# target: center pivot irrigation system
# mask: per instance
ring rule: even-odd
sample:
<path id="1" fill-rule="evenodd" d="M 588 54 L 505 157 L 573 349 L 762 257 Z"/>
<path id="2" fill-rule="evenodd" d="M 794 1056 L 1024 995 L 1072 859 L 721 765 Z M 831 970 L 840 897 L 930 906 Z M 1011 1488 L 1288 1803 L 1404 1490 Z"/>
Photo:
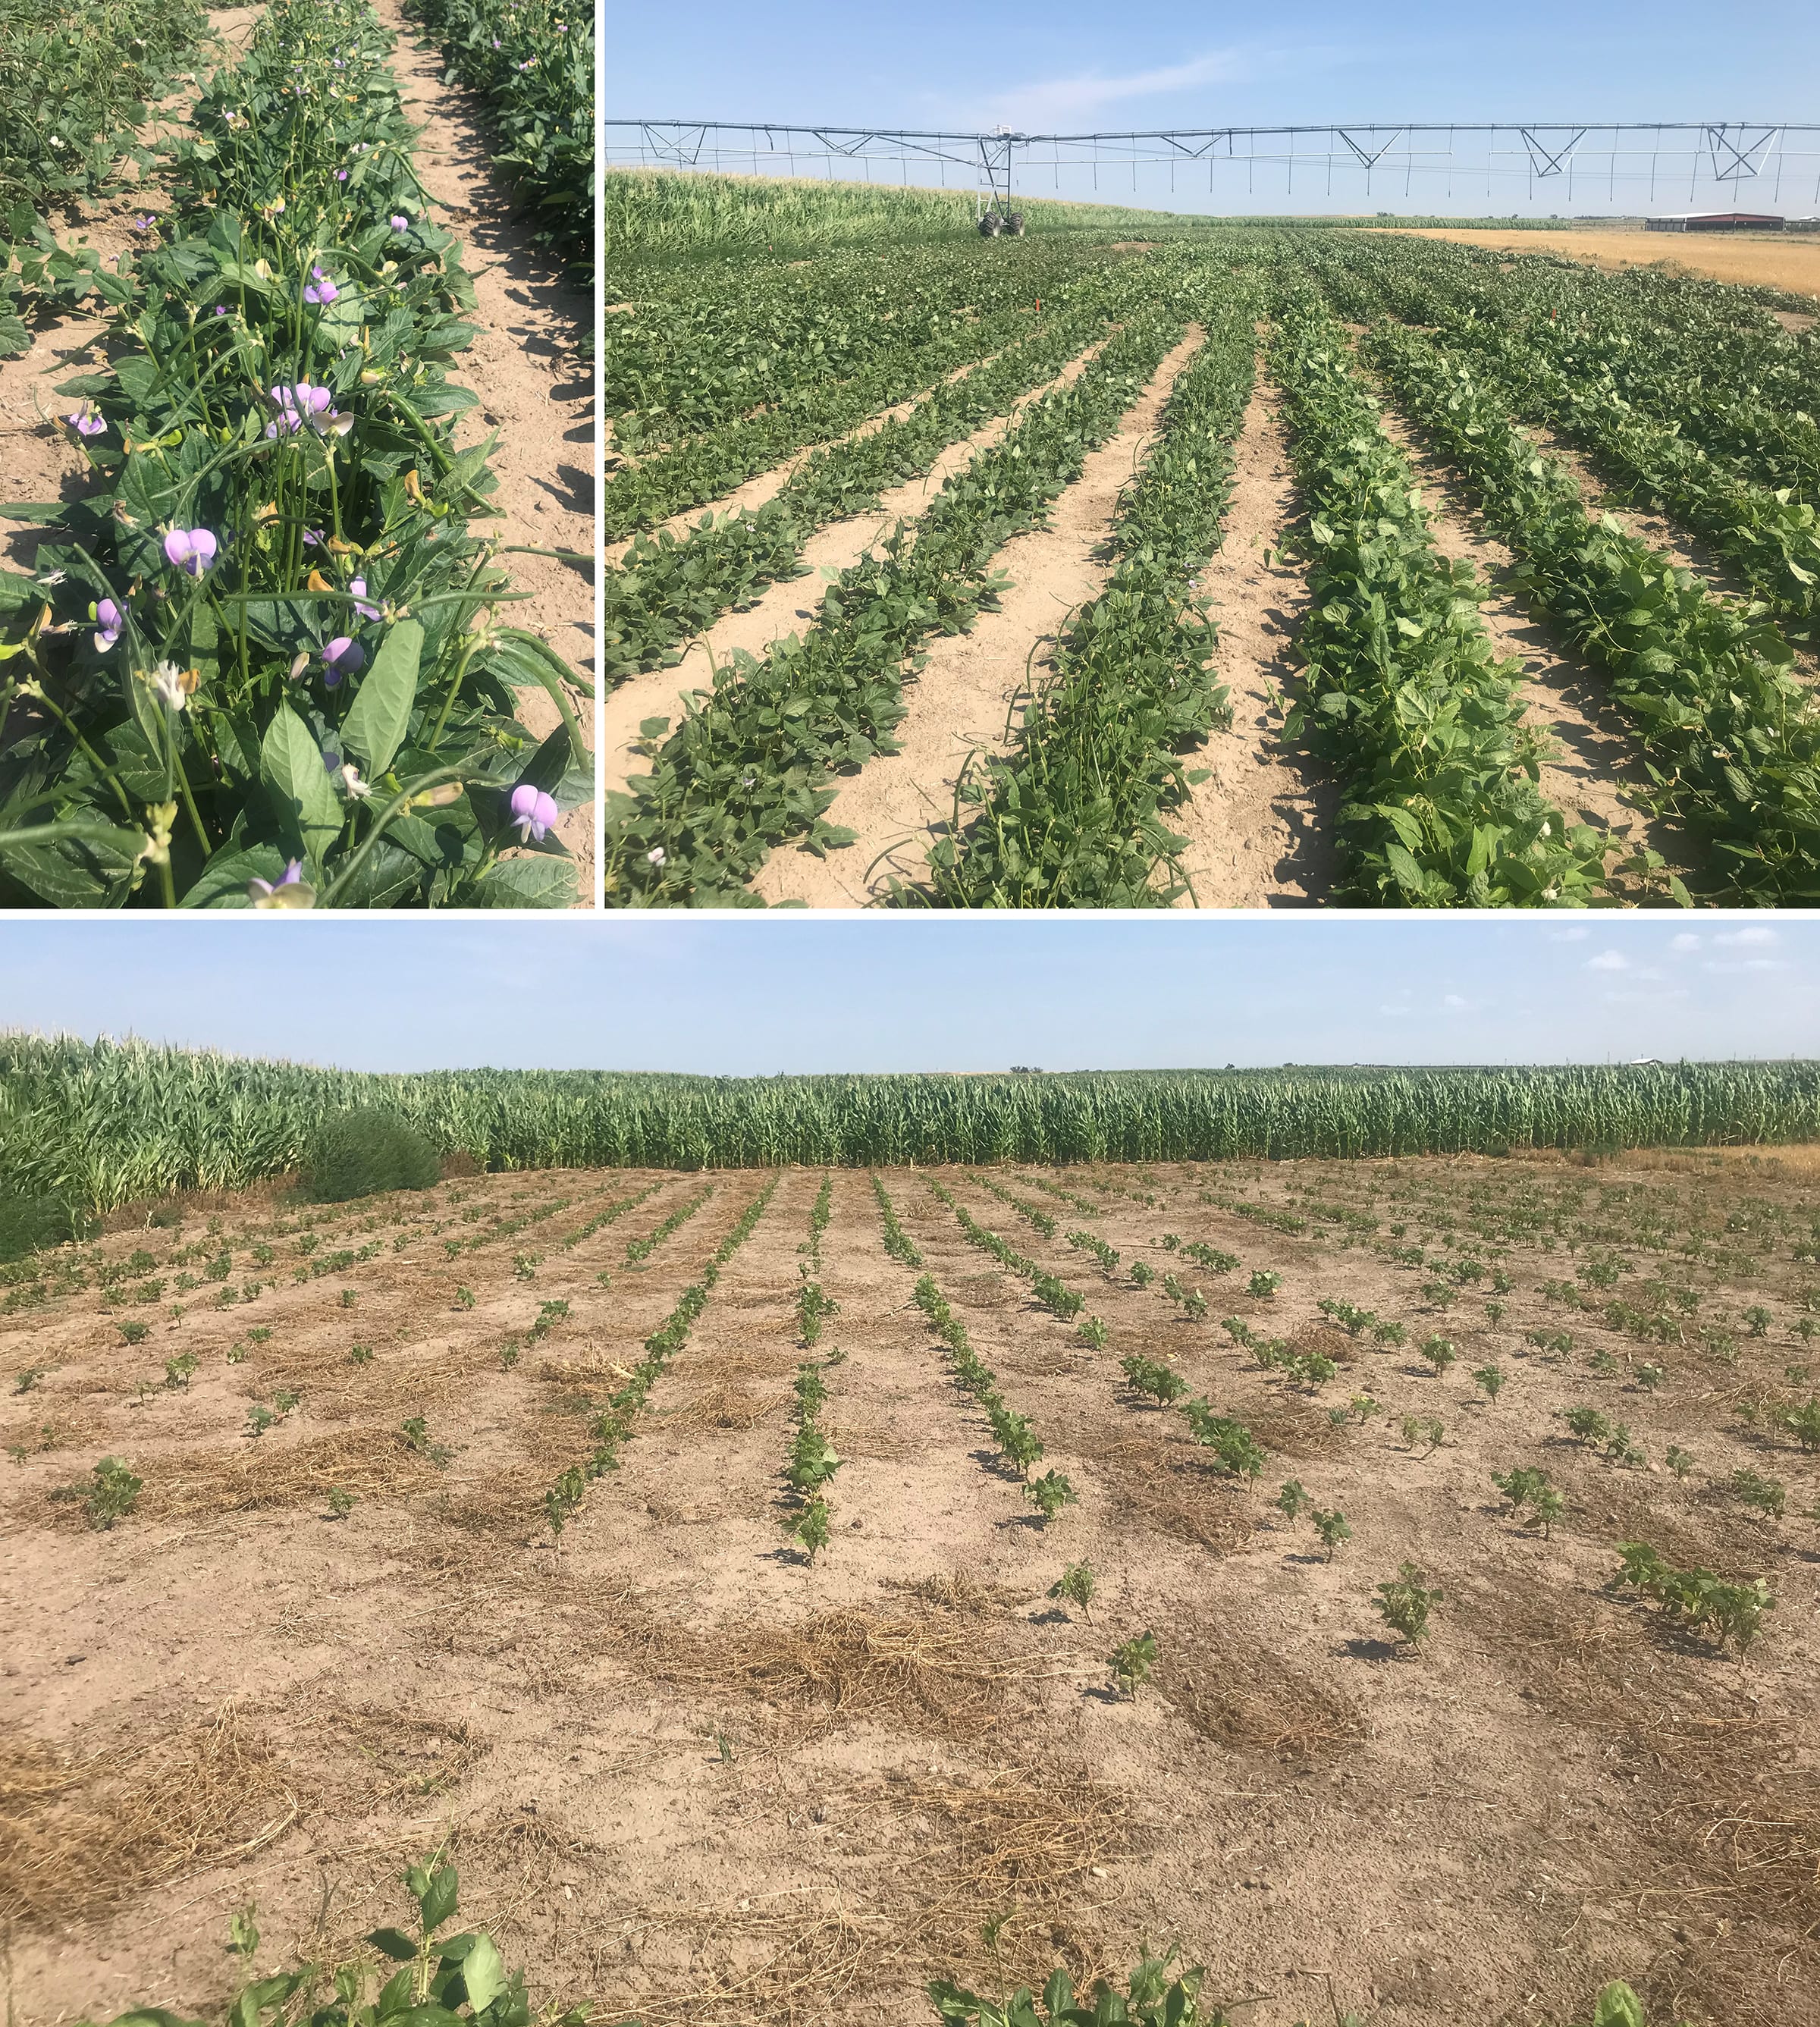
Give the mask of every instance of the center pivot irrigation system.
<path id="1" fill-rule="evenodd" d="M 989 216 L 1010 216 L 1013 184 L 1028 191 L 1046 179 L 1060 193 L 1066 171 L 1071 194 L 1139 186 L 1139 168 L 1168 171 L 1169 193 L 1194 190 L 1204 167 L 1209 194 L 1235 194 L 1231 177 L 1242 171 L 1247 195 L 1332 197 L 1338 171 L 1342 194 L 1362 177 L 1364 194 L 1453 198 L 1482 190 L 1493 202 L 1558 194 L 1562 203 L 1698 204 L 1702 190 L 1735 205 L 1746 191 L 1755 203 L 1820 208 L 1820 124 L 1742 121 L 1662 122 L 1382 123 L 1205 127 L 1068 135 L 897 130 L 877 127 L 611 118 L 604 124 L 607 164 L 873 181 L 881 172 L 906 184 L 933 166 L 946 186 L 958 169 L 987 201 Z"/>

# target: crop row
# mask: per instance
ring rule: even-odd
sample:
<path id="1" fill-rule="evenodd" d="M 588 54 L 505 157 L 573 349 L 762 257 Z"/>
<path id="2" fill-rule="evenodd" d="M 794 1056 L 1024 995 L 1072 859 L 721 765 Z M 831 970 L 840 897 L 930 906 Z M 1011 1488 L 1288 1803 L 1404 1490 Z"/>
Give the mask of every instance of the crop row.
<path id="1" fill-rule="evenodd" d="M 537 238 L 568 264 L 579 282 L 591 277 L 593 268 L 594 181 L 594 7 L 592 0 L 412 0 L 412 9 L 440 46 L 452 76 L 482 95 L 489 121 L 501 145 L 493 159 L 529 210 Z"/>
<path id="2" fill-rule="evenodd" d="M 518 596 L 469 519 L 489 512 L 489 441 L 457 452 L 453 423 L 475 400 L 446 370 L 473 333 L 460 314 L 473 300 L 452 238 L 430 220 L 387 56 L 391 42 L 363 0 L 277 0 L 262 18 L 243 63 L 213 76 L 171 153 L 172 211 L 108 290 L 116 311 L 111 364 L 61 386 L 94 483 L 81 500 L 39 513 L 58 533 L 39 547 L 36 579 L 0 583 L 0 627 L 9 637 L 0 727 L 17 764 L 0 814 L 0 891 L 16 902 L 120 907 L 142 895 L 172 906 L 561 905 L 574 899 L 574 869 L 551 829 L 559 810 L 592 794 L 592 768 L 564 689 L 573 676 L 542 641 L 497 616 Z M 515 718 L 516 689 L 548 689 L 566 722 L 541 747 Z"/>
<path id="3" fill-rule="evenodd" d="M 1484 907 L 1579 905 L 1602 890 L 1606 840 L 1584 825 L 1572 826 L 1537 788 L 1542 743 L 1522 726 L 1521 665 L 1497 659 L 1475 608 L 1489 593 L 1468 563 L 1439 556 L 1408 460 L 1383 432 L 1377 406 L 1353 372 L 1346 330 L 1316 300 L 1298 294 L 1285 302 L 1272 344 L 1272 369 L 1284 393 L 1294 466 L 1310 513 L 1305 537 L 1309 604 L 1297 642 L 1307 666 L 1285 736 L 1301 733 L 1346 788 L 1340 817 L 1340 893 L 1357 904 Z"/>
<path id="4" fill-rule="evenodd" d="M 684 537 L 666 530 L 637 540 L 619 566 L 606 574 L 605 661 L 610 681 L 680 659 L 679 644 L 709 627 L 727 610 L 751 602 L 766 585 L 803 573 L 799 554 L 805 542 L 820 528 L 877 505 L 884 491 L 926 474 L 943 452 L 1056 375 L 1098 334 L 1098 319 L 1085 316 L 1047 323 L 970 375 L 936 387 L 904 416 L 892 418 L 870 434 L 823 449 L 808 459 L 777 493 L 755 510 L 702 521 Z"/>
<path id="5" fill-rule="evenodd" d="M 637 1434 L 637 1419 L 644 1409 L 651 1389 L 688 1340 L 725 1265 L 751 1235 L 781 1180 L 775 1177 L 755 1195 L 702 1269 L 698 1279 L 685 1287 L 663 1324 L 644 1340 L 644 1355 L 590 1423 L 589 1434 L 595 1446 L 583 1463 L 566 1468 L 545 1494 L 545 1512 L 559 1545 L 563 1529 L 582 1504 L 588 1484 L 618 1467 L 620 1448 Z"/>
<path id="6" fill-rule="evenodd" d="M 928 899 L 935 905 L 965 906 L 1122 906 L 1165 905 L 1187 890 L 1176 856 L 1186 841 L 1167 828 L 1165 811 L 1185 798 L 1194 781 L 1180 756 L 1227 719 L 1227 692 L 1213 673 L 1218 632 L 1198 593 L 1198 573 L 1218 546 L 1231 481 L 1233 445 L 1253 384 L 1255 305 L 1248 290 L 1225 291 L 1209 304 L 1205 340 L 1170 393 L 1157 442 L 1121 501 L 1109 541 L 1117 565 L 1104 591 L 1073 615 L 1053 650 L 1051 673 L 1025 713 L 1013 752 L 962 781 L 958 803 L 973 814 L 931 849 Z"/>
<path id="7" fill-rule="evenodd" d="M 207 13 L 194 0 L 106 0 L 79 8 L 67 0 L 8 0 L 0 50 L 0 214 L 12 213 L 14 236 L 22 234 L 16 206 L 45 207 L 98 194 L 111 185 L 123 157 L 148 167 L 151 158 L 134 137 L 153 102 L 164 96 L 209 33 Z M 0 328 L 0 353 L 9 349 Z"/>
<path id="8" fill-rule="evenodd" d="M 908 536 L 903 530 L 840 576 L 826 593 L 821 622 L 807 633 L 774 644 L 762 661 L 741 656 L 661 749 L 628 811 L 609 817 L 604 866 L 611 905 L 753 905 L 746 884 L 773 847 L 795 836 L 821 852 L 850 839 L 826 819 L 836 772 L 895 751 L 892 735 L 906 713 L 901 689 L 919 645 L 934 633 L 960 631 L 995 601 L 1003 581 L 993 560 L 1012 534 L 1041 522 L 1093 448 L 1109 435 L 1180 331 L 1172 316 L 1135 318 L 1109 341 L 1072 384 L 1034 401 L 1012 430 L 949 481 Z"/>
<path id="9" fill-rule="evenodd" d="M 1372 332 L 1366 351 L 1421 427 L 1455 460 L 1475 490 L 1487 525 L 1518 554 L 1522 588 L 1576 650 L 1608 671 L 1615 700 L 1636 729 L 1655 785 L 1654 807 L 1679 818 L 1710 854 L 1714 898 L 1766 906 L 1803 905 L 1820 898 L 1820 707 L 1792 672 L 1792 652 L 1772 626 L 1716 598 L 1649 545 L 1586 510 L 1574 478 L 1518 429 L 1505 403 L 1472 369 L 1415 330 L 1383 326 Z"/>

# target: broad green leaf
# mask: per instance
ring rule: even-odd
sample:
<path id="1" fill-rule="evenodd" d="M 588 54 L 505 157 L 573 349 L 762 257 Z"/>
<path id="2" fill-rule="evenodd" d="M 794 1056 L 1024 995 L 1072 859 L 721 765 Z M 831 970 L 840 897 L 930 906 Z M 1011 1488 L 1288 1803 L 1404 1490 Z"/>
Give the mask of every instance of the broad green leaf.
<path id="1" fill-rule="evenodd" d="M 573 860 L 539 855 L 530 855 L 497 862 L 462 898 L 467 905 L 491 908 L 565 908 L 574 906 L 578 898 L 578 874 Z"/>
<path id="2" fill-rule="evenodd" d="M 470 2007 L 476 2012 L 482 2010 L 507 1989 L 508 1980 L 503 1961 L 491 1937 L 483 1933 L 476 1937 L 461 1962 L 461 1973 Z"/>
<path id="3" fill-rule="evenodd" d="M 288 704 L 281 704 L 267 732 L 261 748 L 261 776 L 280 816 L 310 863 L 317 866 L 342 828 L 343 808 L 312 734 Z"/>
<path id="4" fill-rule="evenodd" d="M 369 777 L 384 774 L 403 742 L 415 697 L 424 636 L 420 622 L 408 618 L 399 621 L 389 631 L 361 683 L 341 730 L 346 745 L 364 761 Z"/>

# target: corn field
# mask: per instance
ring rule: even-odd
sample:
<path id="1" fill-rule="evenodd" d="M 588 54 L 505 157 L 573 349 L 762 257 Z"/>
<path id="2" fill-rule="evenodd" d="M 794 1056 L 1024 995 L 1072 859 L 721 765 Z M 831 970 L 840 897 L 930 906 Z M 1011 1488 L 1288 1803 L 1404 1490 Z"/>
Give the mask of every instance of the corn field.
<path id="1" fill-rule="evenodd" d="M 1347 1069 L 722 1078 L 650 1073 L 462 1071 L 397 1075 L 367 1074 L 108 1040 L 92 1043 L 15 1033 L 0 1038 L 0 1187 L 64 1194 L 102 1210 L 185 1189 L 238 1188 L 297 1167 L 325 1113 L 354 1105 L 390 1106 L 450 1154 L 464 1153 L 489 1169 L 649 1167 L 684 1170 L 797 1165 L 1066 1163 L 1361 1156 L 1663 1144 L 1775 1144 L 1820 1138 L 1820 1065 L 1812 1061 L 1517 1069 Z"/>

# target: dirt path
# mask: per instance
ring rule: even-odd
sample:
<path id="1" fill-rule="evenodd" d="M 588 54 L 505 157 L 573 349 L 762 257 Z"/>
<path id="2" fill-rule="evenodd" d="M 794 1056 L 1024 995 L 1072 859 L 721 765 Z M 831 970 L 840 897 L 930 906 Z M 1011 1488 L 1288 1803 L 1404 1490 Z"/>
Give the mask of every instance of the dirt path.
<path id="1" fill-rule="evenodd" d="M 761 657 L 772 642 L 815 622 L 829 580 L 873 551 L 899 520 L 914 521 L 949 479 L 1004 436 L 1031 404 L 1053 389 L 1071 385 L 1101 348 L 1098 342 L 1084 351 L 1050 382 L 1019 399 L 1007 412 L 943 451 L 927 474 L 884 494 L 877 508 L 829 525 L 808 540 L 800 554 L 809 574 L 771 584 L 749 607 L 724 615 L 712 628 L 689 643 L 679 663 L 635 677 L 614 689 L 605 700 L 601 765 L 604 794 L 626 792 L 630 779 L 647 771 L 648 760 L 634 749 L 642 721 L 666 716 L 674 724 L 681 716 L 681 700 L 692 690 L 711 687 L 713 672 L 738 648 Z"/>
<path id="2" fill-rule="evenodd" d="M 754 512 L 781 492 L 803 466 L 821 451 L 863 440 L 892 421 L 899 421 L 909 415 L 931 391 L 925 388 L 903 401 L 871 415 L 842 435 L 803 446 L 776 467 L 756 475 L 722 497 L 681 510 L 657 525 L 652 534 L 668 533 L 678 541 L 685 539 L 706 517 L 718 520 L 736 514 Z M 997 353 L 963 364 L 943 376 L 942 385 L 952 385 L 999 357 Z M 620 564 L 637 537 L 631 537 L 606 545 L 602 553 L 609 568 Z"/>
<path id="3" fill-rule="evenodd" d="M 492 466 L 500 482 L 492 501 L 503 518 L 485 526 L 503 543 L 594 554 L 592 378 L 574 349 L 592 307 L 530 242 L 489 162 L 490 148 L 475 94 L 444 79 L 443 61 L 393 0 L 375 0 L 378 18 L 400 37 L 393 62 L 406 114 L 423 126 L 415 146 L 419 177 L 442 207 L 439 220 L 467 240 L 465 264 L 474 282 L 478 337 L 456 364 L 455 376 L 482 397 L 457 426 L 461 448 L 497 433 Z M 500 610 L 502 620 L 541 635 L 572 668 L 593 680 L 594 633 L 592 573 L 552 558 L 520 554 L 502 558 L 515 589 L 533 596 Z M 583 906 L 591 904 L 595 873 L 593 810 L 585 803 L 563 818 L 556 832 L 578 859 Z M 519 692 L 522 722 L 542 737 L 561 722 L 555 705 L 541 689 Z M 592 706 L 578 696 L 578 715 L 587 726 Z"/>
<path id="4" fill-rule="evenodd" d="M 1558 648 L 1546 627 L 1530 618 L 1523 601 L 1508 590 L 1515 560 L 1511 552 L 1480 527 L 1464 483 L 1442 460 L 1426 451 L 1401 414 L 1386 405 L 1383 426 L 1405 452 L 1423 482 L 1435 548 L 1447 559 L 1467 558 L 1497 593 L 1479 607 L 1480 617 L 1497 655 L 1522 661 L 1526 699 L 1523 722 L 1548 731 L 1556 748 L 1556 759 L 1541 769 L 1540 790 L 1569 818 L 1660 851 L 1670 869 L 1685 878 L 1691 870 L 1688 842 L 1674 825 L 1645 816 L 1629 804 L 1626 789 L 1648 789 L 1648 775 L 1636 738 L 1606 694 L 1596 672 Z M 1618 889 L 1632 900 L 1643 898 L 1631 884 Z"/>
<path id="5" fill-rule="evenodd" d="M 925 848 L 951 822 L 955 784 L 972 751 L 1007 751 L 1006 729 L 1017 701 L 1028 697 L 1033 673 L 1047 669 L 1056 633 L 1070 612 L 1102 591 L 1112 566 L 1102 548 L 1123 489 L 1152 440 L 1170 390 L 1205 338 L 1197 326 L 1165 358 L 1111 439 L 1086 458 L 1080 476 L 1053 505 L 1047 525 L 1013 537 L 995 560 L 1013 579 L 997 610 L 984 614 L 969 633 L 938 638 L 905 693 L 909 714 L 895 733 L 900 752 L 875 761 L 842 785 L 828 817 L 858 832 L 855 844 L 823 858 L 797 849 L 774 851 L 750 886 L 769 902 L 796 901 L 815 908 L 850 907 L 876 903 L 892 875 L 914 882 L 926 874 Z"/>
<path id="6" fill-rule="evenodd" d="M 1231 693 L 1232 726 L 1214 733 L 1188 765 L 1210 771 L 1182 805 L 1163 814 L 1168 828 L 1189 838 L 1181 860 L 1194 890 L 1178 905 L 1210 910 L 1323 906 L 1333 877 L 1333 820 L 1340 796 L 1308 760 L 1282 744 L 1283 693 L 1298 664 L 1291 644 L 1308 597 L 1300 568 L 1282 559 L 1279 546 L 1299 509 L 1276 393 L 1260 374 L 1235 445 L 1234 481 L 1221 546 L 1200 579 L 1219 629 L 1215 673 Z"/>

